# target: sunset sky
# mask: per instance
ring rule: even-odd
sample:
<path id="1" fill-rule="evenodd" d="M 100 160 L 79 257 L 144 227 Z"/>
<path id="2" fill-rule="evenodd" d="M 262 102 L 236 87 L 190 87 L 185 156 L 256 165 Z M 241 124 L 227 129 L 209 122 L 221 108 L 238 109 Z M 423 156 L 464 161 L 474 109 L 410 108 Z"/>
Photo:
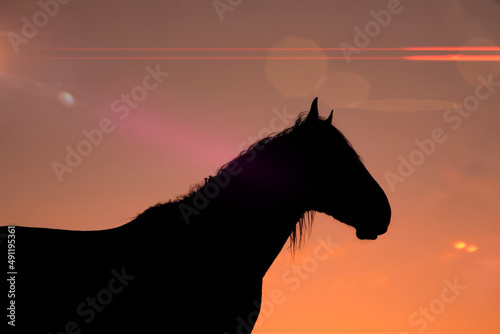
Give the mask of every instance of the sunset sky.
<path id="1" fill-rule="evenodd" d="M 500 173 L 500 2 L 491 0 L 414 0 L 206 1 L 58 0 L 27 1 L 3 0 L 0 4 L 0 82 L 1 224 L 85 230 L 103 229 L 122 225 L 153 204 L 182 195 L 271 129 L 291 126 L 300 112 L 308 110 L 312 99 L 318 95 L 320 113 L 324 118 L 334 108 L 334 124 L 346 135 L 390 200 L 393 216 L 388 232 L 374 241 L 358 241 L 353 229 L 323 214 L 316 214 L 313 230 L 304 249 L 293 260 L 286 245 L 264 279 L 263 308 L 254 333 L 379 334 L 500 333 Z M 72 152 L 85 152 L 79 159 Z"/>

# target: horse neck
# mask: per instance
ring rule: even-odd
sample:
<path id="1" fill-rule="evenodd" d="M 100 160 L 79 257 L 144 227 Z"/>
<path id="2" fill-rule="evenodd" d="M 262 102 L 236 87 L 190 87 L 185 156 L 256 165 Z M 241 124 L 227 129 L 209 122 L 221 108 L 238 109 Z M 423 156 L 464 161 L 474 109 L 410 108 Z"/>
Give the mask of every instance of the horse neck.
<path id="1" fill-rule="evenodd" d="M 232 199 L 227 202 L 223 200 L 215 201 L 199 214 L 193 227 L 199 230 L 197 234 L 207 243 L 205 249 L 211 249 L 215 251 L 216 256 L 233 262 L 228 265 L 238 264 L 247 272 L 257 273 L 262 277 L 280 252 L 303 213 L 292 206 L 284 206 L 271 208 L 257 207 L 250 204 L 240 206 Z M 267 204 L 272 203 L 272 198 L 261 198 Z M 242 200 L 241 204 L 246 203 Z"/>
<path id="2" fill-rule="evenodd" d="M 242 173 L 232 178 L 227 186 L 219 188 L 219 192 L 195 218 L 195 224 L 200 230 L 204 236 L 210 236 L 211 241 L 208 247 L 220 252 L 220 256 L 235 260 L 245 267 L 245 271 L 251 271 L 263 276 L 283 247 L 304 212 L 301 193 L 301 187 L 294 172 L 287 171 L 258 159 L 250 164 L 241 163 Z M 206 185 L 197 192 L 207 194 L 210 186 Z"/>

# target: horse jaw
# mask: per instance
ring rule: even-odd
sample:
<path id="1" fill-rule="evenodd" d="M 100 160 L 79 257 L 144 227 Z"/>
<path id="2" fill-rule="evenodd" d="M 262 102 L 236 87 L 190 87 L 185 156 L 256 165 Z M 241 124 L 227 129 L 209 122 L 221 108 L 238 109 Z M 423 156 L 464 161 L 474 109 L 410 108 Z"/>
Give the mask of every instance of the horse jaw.
<path id="1" fill-rule="evenodd" d="M 353 210 L 348 214 L 342 215 L 338 210 L 338 208 L 331 208 L 324 210 L 318 210 L 347 225 L 354 227 L 356 231 L 356 237 L 361 240 L 376 240 L 378 236 L 386 233 L 391 219 L 391 208 L 387 198 L 382 191 L 383 196 L 378 197 L 377 200 L 372 200 L 371 203 L 375 203 L 368 207 L 357 208 L 359 210 Z"/>

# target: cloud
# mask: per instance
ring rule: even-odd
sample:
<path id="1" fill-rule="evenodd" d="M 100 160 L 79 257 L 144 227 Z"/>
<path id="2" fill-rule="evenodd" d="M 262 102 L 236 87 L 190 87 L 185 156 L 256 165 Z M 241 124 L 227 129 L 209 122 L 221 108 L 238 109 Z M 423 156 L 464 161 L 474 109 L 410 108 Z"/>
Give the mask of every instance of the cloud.
<path id="1" fill-rule="evenodd" d="M 375 100 L 358 101 L 351 103 L 346 107 L 351 108 L 363 109 L 367 110 L 390 112 L 410 112 L 433 111 L 445 110 L 451 108 L 456 102 L 442 100 L 422 99 L 379 99 Z"/>

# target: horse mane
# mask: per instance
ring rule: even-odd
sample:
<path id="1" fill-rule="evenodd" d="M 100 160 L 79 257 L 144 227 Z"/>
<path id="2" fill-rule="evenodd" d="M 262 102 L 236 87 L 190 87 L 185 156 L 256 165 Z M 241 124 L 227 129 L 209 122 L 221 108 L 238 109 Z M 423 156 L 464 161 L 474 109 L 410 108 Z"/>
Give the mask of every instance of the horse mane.
<path id="1" fill-rule="evenodd" d="M 283 137 L 295 132 L 304 122 L 308 112 L 302 112 L 294 124 L 290 127 L 285 129 L 278 133 L 274 132 L 250 145 L 247 149 L 239 153 L 239 155 L 229 162 L 221 166 L 214 175 L 204 179 L 201 183 L 193 185 L 190 189 L 188 194 L 179 196 L 175 199 L 178 201 L 183 200 L 193 196 L 210 182 L 212 178 L 220 174 L 226 170 L 231 162 L 241 159 L 246 157 L 254 151 L 257 150 L 257 146 L 268 145 Z M 311 232 L 315 213 L 315 211 L 305 211 L 298 221 L 295 229 L 290 233 L 289 240 L 290 244 L 288 249 L 294 257 L 296 252 L 302 248 Z"/>
<path id="2" fill-rule="evenodd" d="M 177 197 L 173 201 L 171 200 L 165 203 L 160 203 L 151 207 L 137 217 L 150 213 L 153 210 L 171 204 L 193 197 L 198 192 L 202 190 L 212 179 L 225 171 L 232 162 L 246 157 L 250 154 L 254 154 L 253 151 L 258 150 L 257 146 L 268 145 L 284 137 L 288 136 L 296 132 L 304 123 L 307 116 L 308 112 L 302 112 L 294 124 L 290 127 L 285 129 L 278 133 L 274 132 L 252 144 L 245 150 L 244 150 L 235 158 L 221 166 L 216 172 L 214 176 L 210 176 L 206 178 L 200 183 L 192 185 L 188 193 Z M 289 245 L 288 249 L 293 256 L 304 246 L 306 241 L 312 230 L 312 226 L 314 219 L 315 211 L 311 210 L 304 212 L 298 221 L 295 228 L 291 233 L 289 237 Z M 357 154 L 352 145 L 342 133 L 334 125 L 333 128 L 338 135 L 340 139 L 344 141 L 353 151 L 356 156 L 361 160 L 361 157 Z M 319 119 L 324 120 L 321 116 Z"/>

